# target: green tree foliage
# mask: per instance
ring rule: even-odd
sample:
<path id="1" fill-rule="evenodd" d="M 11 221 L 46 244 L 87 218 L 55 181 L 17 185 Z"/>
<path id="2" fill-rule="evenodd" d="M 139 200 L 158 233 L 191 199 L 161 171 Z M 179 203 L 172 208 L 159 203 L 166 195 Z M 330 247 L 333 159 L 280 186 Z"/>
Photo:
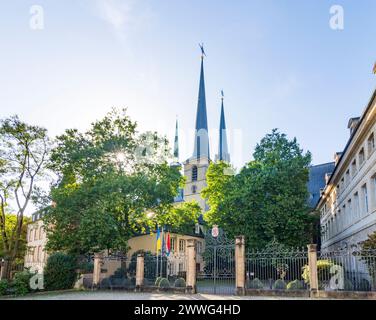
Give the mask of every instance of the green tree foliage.
<path id="1" fill-rule="evenodd" d="M 26 238 L 27 236 L 27 227 L 28 223 L 32 220 L 27 216 L 23 217 L 22 230 L 19 244 L 19 248 L 16 256 L 14 262 L 15 264 L 19 264 L 23 263 L 25 255 L 27 242 Z M 17 216 L 14 214 L 6 214 L 5 217 L 5 228 L 6 234 L 11 234 L 14 229 L 15 229 L 17 221 Z M 3 243 L 4 241 L 2 233 L 0 233 L 0 258 L 4 258 L 6 255 L 6 251 L 5 253 L 3 247 L 4 249 Z"/>
<path id="2" fill-rule="evenodd" d="M 50 255 L 47 260 L 47 263 L 44 269 L 44 283 L 46 290 L 58 290 L 71 289 L 73 286 L 77 278 L 77 271 L 76 273 L 77 266 L 77 262 L 76 257 L 68 255 L 63 253 L 58 252 Z"/>
<path id="3" fill-rule="evenodd" d="M 372 281 L 375 287 L 376 285 L 376 261 L 375 257 L 376 253 L 376 232 L 370 234 L 366 240 L 361 243 L 361 249 L 360 256 L 361 254 L 361 259 L 366 265 L 372 280 Z"/>
<path id="4" fill-rule="evenodd" d="M 173 198 L 184 181 L 178 169 L 168 165 L 167 161 L 169 154 L 168 141 L 154 133 L 137 133 L 135 123 L 122 111 L 113 110 L 101 120 L 94 123 L 86 133 L 80 133 L 76 130 L 68 130 L 57 138 L 57 146 L 52 151 L 50 168 L 59 176 L 58 182 L 51 192 L 52 201 L 57 205 L 49 207 L 43 221 L 48 226 L 48 250 L 62 250 L 74 254 L 86 254 L 104 250 L 125 252 L 127 248 L 127 241 L 134 233 L 147 231 L 148 227 L 153 230 L 156 224 L 168 223 L 173 227 L 185 226 L 187 222 L 193 218 L 192 212 L 183 209 L 181 217 L 176 214 L 178 209 L 173 207 Z"/>
<path id="5" fill-rule="evenodd" d="M 22 235 L 24 231 L 24 214 L 31 201 L 35 200 L 37 195 L 41 193 L 40 182 L 45 172 L 45 166 L 49 151 L 49 141 L 46 130 L 37 126 L 28 125 L 20 120 L 16 115 L 2 120 L 0 124 L 0 231 L 2 239 L 2 250 L 5 260 L 3 277 L 9 278 L 12 264 L 19 254 L 20 246 L 22 247 Z M 6 214 L 12 212 L 16 215 L 16 222 L 10 230 L 6 220 Z"/>
<path id="6" fill-rule="evenodd" d="M 273 240 L 288 246 L 299 246 L 306 245 L 312 238 L 314 217 L 308 213 L 307 202 L 308 193 L 307 186 L 309 172 L 308 167 L 311 161 L 311 156 L 309 152 L 305 153 L 301 150 L 295 138 L 289 141 L 285 135 L 274 129 L 271 133 L 266 135 L 257 146 L 253 155 L 254 159 L 241 169 L 240 173 L 232 175 L 231 167 L 227 164 L 222 162 L 210 164 L 207 174 L 207 186 L 202 193 L 208 201 L 211 210 L 205 215 L 208 224 L 217 224 L 225 230 L 230 237 L 241 234 L 246 236 L 248 245 L 254 248 L 261 248 Z"/>

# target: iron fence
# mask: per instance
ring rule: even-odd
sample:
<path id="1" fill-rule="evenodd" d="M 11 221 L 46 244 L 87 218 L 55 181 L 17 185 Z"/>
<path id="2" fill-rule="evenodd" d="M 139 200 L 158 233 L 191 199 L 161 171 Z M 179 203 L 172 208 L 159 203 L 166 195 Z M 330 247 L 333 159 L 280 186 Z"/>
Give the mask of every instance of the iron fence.
<path id="1" fill-rule="evenodd" d="M 376 291 L 376 250 L 369 250 L 354 248 L 348 249 L 333 251 L 326 251 L 318 252 L 318 258 L 317 265 L 318 273 L 319 289 L 329 291 L 337 290 L 352 291 Z"/>
<path id="2" fill-rule="evenodd" d="M 171 253 L 170 255 L 158 256 L 153 255 L 144 257 L 144 286 L 156 286 L 162 288 L 175 287 L 179 287 L 181 288 L 186 286 L 186 278 L 187 258 L 186 254 L 177 254 Z"/>
<path id="3" fill-rule="evenodd" d="M 304 267 L 308 264 L 308 252 L 303 248 L 297 248 L 295 249 L 273 250 L 249 250 L 246 254 L 246 288 L 250 289 L 271 290 L 269 289 L 282 290 L 308 290 L 308 285 L 306 279 L 303 274 Z"/>

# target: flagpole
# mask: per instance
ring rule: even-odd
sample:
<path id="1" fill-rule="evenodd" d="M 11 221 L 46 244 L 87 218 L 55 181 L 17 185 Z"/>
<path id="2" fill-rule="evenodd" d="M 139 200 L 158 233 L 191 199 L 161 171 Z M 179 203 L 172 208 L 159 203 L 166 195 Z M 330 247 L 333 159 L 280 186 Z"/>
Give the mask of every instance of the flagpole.
<path id="1" fill-rule="evenodd" d="M 161 275 L 159 276 L 163 277 L 163 247 L 164 227 L 162 227 L 162 231 L 161 244 L 161 260 L 160 258 L 161 262 L 160 271 Z"/>
<path id="2" fill-rule="evenodd" d="M 156 245 L 156 257 L 157 255 L 156 264 L 156 279 L 158 276 L 158 264 L 159 266 L 158 261 L 158 240 L 157 238 Z M 157 224 L 157 236 L 158 234 L 158 229 L 159 231 L 158 227 L 159 228 Z"/>

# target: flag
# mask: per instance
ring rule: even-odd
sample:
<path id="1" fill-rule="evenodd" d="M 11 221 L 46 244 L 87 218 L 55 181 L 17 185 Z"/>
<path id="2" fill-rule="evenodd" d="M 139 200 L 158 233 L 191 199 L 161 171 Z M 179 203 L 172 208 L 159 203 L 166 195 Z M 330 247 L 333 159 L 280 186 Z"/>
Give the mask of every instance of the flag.
<path id="1" fill-rule="evenodd" d="M 162 257 L 164 255 L 166 251 L 165 248 L 165 236 L 163 232 L 162 233 Z"/>
<path id="2" fill-rule="evenodd" d="M 171 243 L 170 237 L 170 233 L 167 234 L 166 248 L 166 250 L 167 248 L 166 253 L 168 257 L 170 255 Z"/>
<path id="3" fill-rule="evenodd" d="M 373 73 L 376 74 L 376 61 L 373 68 Z"/>
<path id="4" fill-rule="evenodd" d="M 160 249 L 161 251 L 161 239 L 160 230 L 158 226 L 157 229 L 157 239 L 156 237 L 157 245 L 157 254 Z"/>

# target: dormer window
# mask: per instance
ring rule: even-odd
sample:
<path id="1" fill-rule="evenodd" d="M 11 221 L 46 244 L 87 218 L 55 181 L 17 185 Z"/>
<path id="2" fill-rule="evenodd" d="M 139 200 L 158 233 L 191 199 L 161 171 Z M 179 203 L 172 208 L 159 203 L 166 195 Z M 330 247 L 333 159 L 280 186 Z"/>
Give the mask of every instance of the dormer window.
<path id="1" fill-rule="evenodd" d="M 198 174 L 198 170 L 197 166 L 193 166 L 192 169 L 192 181 L 197 181 Z"/>

